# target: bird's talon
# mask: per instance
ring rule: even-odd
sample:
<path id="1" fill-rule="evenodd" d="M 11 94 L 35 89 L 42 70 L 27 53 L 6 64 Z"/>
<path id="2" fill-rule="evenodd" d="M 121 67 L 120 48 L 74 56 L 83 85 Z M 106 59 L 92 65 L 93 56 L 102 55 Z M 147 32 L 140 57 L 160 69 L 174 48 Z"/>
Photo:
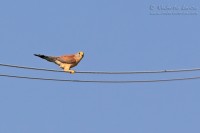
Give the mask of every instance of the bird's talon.
<path id="1" fill-rule="evenodd" d="M 76 72 L 74 70 L 70 70 L 70 74 L 74 74 Z"/>

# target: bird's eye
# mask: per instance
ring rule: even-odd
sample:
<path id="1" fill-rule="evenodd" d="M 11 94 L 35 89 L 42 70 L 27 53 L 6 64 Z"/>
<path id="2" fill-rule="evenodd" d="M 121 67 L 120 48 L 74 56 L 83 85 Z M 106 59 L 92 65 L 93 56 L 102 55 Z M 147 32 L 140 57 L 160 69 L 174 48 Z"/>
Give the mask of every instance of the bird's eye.
<path id="1" fill-rule="evenodd" d="M 85 54 L 82 52 L 77 53 L 81 56 L 83 56 Z"/>

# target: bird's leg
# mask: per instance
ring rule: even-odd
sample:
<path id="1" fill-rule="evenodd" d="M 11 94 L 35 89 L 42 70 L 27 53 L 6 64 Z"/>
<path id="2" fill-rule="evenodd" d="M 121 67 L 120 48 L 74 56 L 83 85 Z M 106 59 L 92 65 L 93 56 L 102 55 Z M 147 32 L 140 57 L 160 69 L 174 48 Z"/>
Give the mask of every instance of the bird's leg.
<path id="1" fill-rule="evenodd" d="M 70 72 L 68 73 L 74 74 L 76 72 L 74 70 L 70 70 L 70 66 L 71 65 L 68 64 L 64 65 L 64 71 L 66 72 Z"/>
<path id="2" fill-rule="evenodd" d="M 64 69 L 65 65 L 61 63 L 59 66 L 60 68 Z"/>
<path id="3" fill-rule="evenodd" d="M 62 63 L 61 62 L 56 60 L 55 63 L 55 64 L 59 65 L 60 68 L 62 68 L 61 65 L 62 67 Z"/>
<path id="4" fill-rule="evenodd" d="M 59 61 L 55 61 L 56 64 L 59 65 L 60 68 L 64 69 L 65 72 L 70 72 L 68 73 L 74 74 L 76 72 L 74 70 L 70 70 L 71 65 L 69 64 L 62 63 Z"/>
<path id="5" fill-rule="evenodd" d="M 71 70 L 65 67 L 64 70 L 65 72 L 69 72 L 70 74 L 74 74 L 76 72 L 73 70 Z"/>
<path id="6" fill-rule="evenodd" d="M 61 62 L 56 60 L 55 62 L 58 66 L 59 65 L 60 68 L 64 69 L 65 65 L 66 64 L 61 63 Z"/>

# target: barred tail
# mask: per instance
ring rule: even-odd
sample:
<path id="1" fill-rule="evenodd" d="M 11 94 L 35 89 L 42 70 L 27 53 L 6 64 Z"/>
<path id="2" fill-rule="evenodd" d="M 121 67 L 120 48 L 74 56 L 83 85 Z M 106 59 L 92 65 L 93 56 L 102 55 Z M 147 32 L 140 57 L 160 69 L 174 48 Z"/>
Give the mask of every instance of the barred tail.
<path id="1" fill-rule="evenodd" d="M 34 55 L 46 60 L 50 62 L 54 62 L 56 59 L 56 57 L 53 57 L 39 54 L 34 54 Z"/>

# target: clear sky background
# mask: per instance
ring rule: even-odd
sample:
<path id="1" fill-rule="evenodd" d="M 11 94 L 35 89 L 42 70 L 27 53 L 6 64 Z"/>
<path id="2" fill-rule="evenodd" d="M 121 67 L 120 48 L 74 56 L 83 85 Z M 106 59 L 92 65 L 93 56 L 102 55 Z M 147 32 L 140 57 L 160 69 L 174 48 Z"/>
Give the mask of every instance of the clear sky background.
<path id="1" fill-rule="evenodd" d="M 33 56 L 33 54 L 60 55 L 77 52 L 81 50 L 85 52 L 85 57 L 75 69 L 79 71 L 133 71 L 189 68 L 200 67 L 200 50 L 199 23 L 200 25 L 199 9 L 200 5 L 198 0 L 167 1 L 163 2 L 155 0 L 142 1 L 124 0 L 54 0 L 36 0 L 32 1 L 22 0 L 5 0 L 0 2 L 0 62 L 3 63 L 37 67 L 39 68 L 60 69 L 55 65 Z M 0 133 L 116 133 L 186 133 L 191 132 L 195 133 L 200 132 L 200 108 L 199 104 L 200 98 L 200 80 L 157 83 L 121 84 L 69 83 L 71 82 L 56 82 L 6 78 L 0 76 Z M 200 76 L 200 72 L 147 75 L 89 75 L 77 74 L 73 75 L 62 73 L 55 73 L 0 67 L 0 73 L 6 74 L 52 78 L 92 80 L 135 80 L 158 79 Z M 158 6 L 180 7 L 185 6 L 196 8 L 195 10 L 184 11 L 180 9 L 158 9 Z M 196 15 L 170 15 L 162 14 L 162 13 L 171 12 L 173 13 L 182 12 L 196 13 Z M 160 15 L 152 15 L 152 13 L 161 13 Z"/>

